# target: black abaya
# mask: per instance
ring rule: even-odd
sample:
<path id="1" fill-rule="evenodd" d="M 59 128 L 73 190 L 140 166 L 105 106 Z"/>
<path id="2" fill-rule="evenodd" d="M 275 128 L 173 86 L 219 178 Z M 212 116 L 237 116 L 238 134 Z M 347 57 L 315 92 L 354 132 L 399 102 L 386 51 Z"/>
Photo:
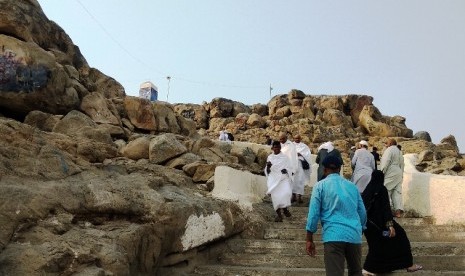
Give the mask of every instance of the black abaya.
<path id="1" fill-rule="evenodd" d="M 365 190 L 362 194 L 363 201 L 367 210 L 367 228 L 364 233 L 368 244 L 368 253 L 364 265 L 364 269 L 373 273 L 385 273 L 400 269 L 404 269 L 412 266 L 413 262 L 411 251 L 410 243 L 405 231 L 398 223 L 393 220 L 387 189 L 384 186 L 384 176 L 381 171 L 375 170 L 372 175 L 372 179 Z M 395 237 L 390 238 L 382 236 L 382 231 L 388 231 L 387 225 L 392 224 L 396 233 Z"/>

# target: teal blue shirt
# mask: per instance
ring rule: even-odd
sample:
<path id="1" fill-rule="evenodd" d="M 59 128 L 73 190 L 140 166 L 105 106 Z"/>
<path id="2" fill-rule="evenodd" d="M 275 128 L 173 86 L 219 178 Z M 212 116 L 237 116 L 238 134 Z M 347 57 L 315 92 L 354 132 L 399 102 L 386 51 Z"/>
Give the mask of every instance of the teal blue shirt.
<path id="1" fill-rule="evenodd" d="M 365 229 L 367 217 L 363 201 L 355 184 L 345 179 L 335 172 L 317 183 L 313 188 L 311 198 L 309 205 L 309 211 L 307 221 L 306 230 L 313 233 L 317 231 L 318 222 L 321 220 L 322 230 L 322 238 L 323 242 L 345 242 L 357 244 L 361 244 L 362 240 L 362 229 Z"/>

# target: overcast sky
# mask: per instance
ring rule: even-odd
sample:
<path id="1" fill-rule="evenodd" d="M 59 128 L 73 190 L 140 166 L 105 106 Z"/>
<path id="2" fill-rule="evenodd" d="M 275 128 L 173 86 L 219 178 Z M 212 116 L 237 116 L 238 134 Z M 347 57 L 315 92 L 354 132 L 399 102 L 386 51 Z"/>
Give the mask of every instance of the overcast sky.
<path id="1" fill-rule="evenodd" d="M 407 117 L 406 125 L 415 132 L 428 130 L 435 144 L 450 134 L 456 137 L 461 153 L 465 151 L 465 0 L 358 1 L 274 0 L 165 0 L 136 0 L 128 1 L 106 0 L 38 0 L 46 15 L 61 26 L 79 48 L 89 64 L 120 82 L 125 88 L 127 95 L 138 95 L 139 85 L 145 81 L 152 81 L 159 88 L 159 99 L 175 103 L 196 103 L 209 102 L 216 97 L 224 97 L 247 104 L 266 103 L 270 100 L 270 84 L 273 88 L 272 95 L 288 93 L 292 89 L 299 89 L 307 94 L 322 95 L 366 94 L 374 97 L 374 105 L 378 107 L 383 115 Z"/>

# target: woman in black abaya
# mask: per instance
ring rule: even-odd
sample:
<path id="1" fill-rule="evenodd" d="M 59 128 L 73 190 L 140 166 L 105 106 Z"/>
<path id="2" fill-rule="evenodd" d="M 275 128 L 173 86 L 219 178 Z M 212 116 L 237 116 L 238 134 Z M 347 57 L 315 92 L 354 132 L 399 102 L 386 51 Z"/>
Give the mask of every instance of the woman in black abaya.
<path id="1" fill-rule="evenodd" d="M 372 273 L 385 273 L 400 269 L 407 269 L 408 273 L 423 269 L 421 265 L 413 264 L 413 259 L 409 240 L 404 230 L 393 218 L 387 190 L 384 185 L 384 174 L 378 170 L 372 172 L 372 177 L 370 182 L 362 194 L 362 198 L 364 202 L 367 213 L 367 228 L 364 232 L 368 245 L 368 253 L 364 265 L 364 275 L 375 275 Z"/>

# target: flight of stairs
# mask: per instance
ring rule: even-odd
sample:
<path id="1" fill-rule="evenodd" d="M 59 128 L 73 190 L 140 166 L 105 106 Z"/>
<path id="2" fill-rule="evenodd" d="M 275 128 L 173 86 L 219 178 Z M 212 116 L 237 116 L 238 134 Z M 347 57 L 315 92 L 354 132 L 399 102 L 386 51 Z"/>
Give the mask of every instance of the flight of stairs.
<path id="1" fill-rule="evenodd" d="M 298 207 L 294 206 L 290 208 L 292 218 L 284 218 L 284 222 L 279 223 L 272 221 L 271 215 L 262 239 L 248 239 L 236 238 L 226 241 L 228 250 L 211 260 L 211 264 L 197 266 L 191 275 L 214 275 L 249 276 L 268 275 L 272 276 L 325 275 L 323 259 L 323 246 L 321 242 L 320 229 L 315 236 L 317 255 L 314 259 L 307 255 L 305 249 L 305 227 L 308 207 L 303 204 Z M 405 275 L 465 275 L 465 226 L 441 226 L 433 225 L 431 220 L 427 218 L 402 218 L 397 220 L 406 231 L 411 243 L 414 262 L 424 266 L 424 271 L 418 271 L 413 274 L 402 270 L 396 271 L 392 274 L 385 274 L 398 276 Z M 363 257 L 367 251 L 367 245 L 364 239 L 363 246 Z M 270 213 L 274 212 L 270 203 Z"/>

